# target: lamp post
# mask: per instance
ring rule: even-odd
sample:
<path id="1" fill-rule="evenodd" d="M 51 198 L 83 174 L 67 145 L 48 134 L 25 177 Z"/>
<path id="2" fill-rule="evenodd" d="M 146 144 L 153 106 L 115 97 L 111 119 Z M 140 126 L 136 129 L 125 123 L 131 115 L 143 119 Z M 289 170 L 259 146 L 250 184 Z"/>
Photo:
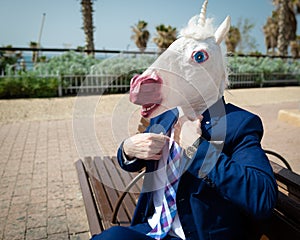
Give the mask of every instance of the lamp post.
<path id="1" fill-rule="evenodd" d="M 38 45 L 37 43 L 39 49 L 41 48 L 41 41 L 42 33 L 44 25 L 46 14 L 47 13 L 43 13 L 42 21 L 39 33 L 38 41 Z M 37 62 L 39 55 L 40 51 L 38 51 L 36 55 L 35 56 L 35 62 Z"/>

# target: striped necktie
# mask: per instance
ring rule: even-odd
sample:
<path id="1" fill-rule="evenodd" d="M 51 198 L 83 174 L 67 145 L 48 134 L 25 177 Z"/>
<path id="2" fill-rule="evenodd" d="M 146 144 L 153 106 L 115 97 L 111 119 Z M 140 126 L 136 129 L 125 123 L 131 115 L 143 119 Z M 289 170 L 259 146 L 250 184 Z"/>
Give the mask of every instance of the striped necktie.
<path id="1" fill-rule="evenodd" d="M 169 156 L 167 162 L 166 173 L 167 171 L 167 183 L 164 190 L 164 194 L 163 198 L 162 209 L 160 220 L 156 226 L 147 235 L 153 238 L 158 239 L 162 239 L 167 235 L 170 230 L 176 214 L 177 213 L 176 198 L 176 192 L 178 184 L 178 180 L 180 176 L 179 166 L 181 153 L 181 149 L 179 145 L 175 142 L 173 142 L 171 147 Z"/>

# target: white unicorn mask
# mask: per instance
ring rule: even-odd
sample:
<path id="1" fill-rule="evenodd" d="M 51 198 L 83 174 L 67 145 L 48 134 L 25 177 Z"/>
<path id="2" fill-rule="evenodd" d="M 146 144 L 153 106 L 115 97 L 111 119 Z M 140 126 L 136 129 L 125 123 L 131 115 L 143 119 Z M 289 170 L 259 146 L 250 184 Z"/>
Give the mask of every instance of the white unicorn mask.
<path id="1" fill-rule="evenodd" d="M 167 110 L 177 107 L 181 107 L 185 115 L 192 119 L 214 104 L 218 99 L 222 97 L 226 86 L 227 78 L 226 69 L 223 56 L 220 45 L 228 32 L 230 27 L 230 16 L 226 18 L 215 32 L 212 23 L 212 19 L 206 19 L 206 10 L 208 1 L 205 0 L 200 15 L 191 18 L 187 27 L 181 30 L 179 38 L 174 42 L 170 46 L 142 75 L 135 76 L 131 81 L 130 96 L 130 101 L 135 104 L 142 105 L 141 116 L 148 118 L 152 118 L 162 113 Z"/>

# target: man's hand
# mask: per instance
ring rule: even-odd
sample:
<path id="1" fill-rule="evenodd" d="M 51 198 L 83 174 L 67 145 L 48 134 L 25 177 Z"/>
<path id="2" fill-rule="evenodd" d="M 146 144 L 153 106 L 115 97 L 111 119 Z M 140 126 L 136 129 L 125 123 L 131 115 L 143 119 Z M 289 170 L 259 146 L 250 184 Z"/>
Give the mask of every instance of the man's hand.
<path id="1" fill-rule="evenodd" d="M 146 133 L 142 133 L 133 136 L 129 138 L 124 141 L 123 148 L 124 152 L 129 159 L 128 160 L 135 158 L 137 158 L 145 160 L 158 160 L 160 159 L 162 155 L 162 151 L 167 141 L 169 141 L 169 137 L 162 134 Z"/>
<path id="2" fill-rule="evenodd" d="M 181 113 L 179 113 L 179 118 L 177 122 L 174 126 L 174 139 L 182 148 L 186 150 L 188 146 L 192 146 L 195 141 L 202 135 L 201 126 L 201 122 L 203 118 L 202 114 L 196 118 L 191 120 Z"/>

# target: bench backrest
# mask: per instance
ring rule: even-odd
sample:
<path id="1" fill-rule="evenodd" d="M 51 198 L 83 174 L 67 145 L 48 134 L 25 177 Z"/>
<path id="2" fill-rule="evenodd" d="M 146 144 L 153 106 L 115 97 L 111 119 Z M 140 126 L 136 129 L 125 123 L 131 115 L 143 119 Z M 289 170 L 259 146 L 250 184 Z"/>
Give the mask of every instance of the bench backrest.
<path id="1" fill-rule="evenodd" d="M 294 172 L 274 162 L 270 161 L 278 184 L 279 190 L 278 201 L 272 217 L 266 222 L 262 223 L 258 223 L 257 225 L 267 238 L 265 239 L 300 239 L 300 176 Z"/>
<path id="2" fill-rule="evenodd" d="M 117 202 L 124 192 L 125 187 L 139 174 L 126 172 L 120 168 L 115 157 L 111 158 L 106 157 L 102 158 L 98 157 L 93 158 L 87 157 L 83 161 L 79 159 L 76 163 L 76 166 L 82 191 L 89 223 L 91 235 L 96 234 L 114 225 L 121 225 L 126 226 L 130 225 L 132 217 L 140 191 L 141 191 L 142 181 L 137 181 L 126 196 L 124 195 L 119 207 Z M 118 212 L 113 213 L 117 206 Z M 117 217 L 114 219 L 114 213 Z"/>
<path id="3" fill-rule="evenodd" d="M 142 173 L 137 177 L 141 180 L 133 181 L 139 174 L 128 173 L 120 168 L 115 157 L 110 158 L 106 157 L 102 158 L 98 157 L 92 158 L 88 157 L 83 160 L 76 161 L 76 166 L 82 191 L 89 223 L 91 235 L 96 234 L 116 224 L 126 226 L 130 224 L 137 200 L 142 187 Z M 268 221 L 260 222 L 252 222 L 254 232 L 255 230 L 258 239 L 269 240 L 280 239 L 300 239 L 300 176 L 288 169 L 281 166 L 276 163 L 271 161 L 271 163 L 279 188 L 278 202 L 273 215 Z M 129 195 L 123 192 L 131 181 Z"/>

